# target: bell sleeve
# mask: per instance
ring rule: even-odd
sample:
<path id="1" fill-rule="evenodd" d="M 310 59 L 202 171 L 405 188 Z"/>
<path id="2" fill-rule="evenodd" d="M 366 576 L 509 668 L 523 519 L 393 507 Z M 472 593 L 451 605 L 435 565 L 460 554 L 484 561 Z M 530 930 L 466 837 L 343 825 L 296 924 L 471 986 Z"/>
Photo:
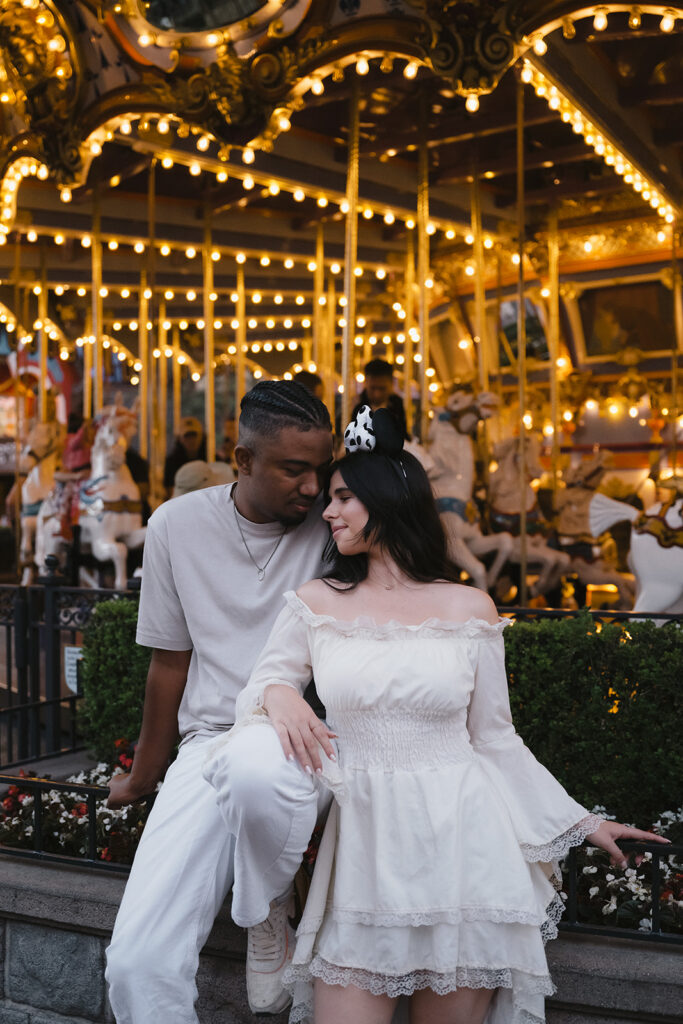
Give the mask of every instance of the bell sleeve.
<path id="1" fill-rule="evenodd" d="M 580 845 L 588 835 L 597 830 L 603 819 L 590 813 L 573 799 L 547 769 L 539 763 L 516 732 L 512 721 L 505 664 L 503 629 L 508 623 L 500 621 L 496 626 L 482 624 L 477 636 L 471 640 L 471 656 L 475 671 L 475 680 L 468 710 L 467 727 L 475 754 L 482 768 L 507 807 L 524 857 L 529 862 L 550 862 L 562 858 L 572 846 Z"/>

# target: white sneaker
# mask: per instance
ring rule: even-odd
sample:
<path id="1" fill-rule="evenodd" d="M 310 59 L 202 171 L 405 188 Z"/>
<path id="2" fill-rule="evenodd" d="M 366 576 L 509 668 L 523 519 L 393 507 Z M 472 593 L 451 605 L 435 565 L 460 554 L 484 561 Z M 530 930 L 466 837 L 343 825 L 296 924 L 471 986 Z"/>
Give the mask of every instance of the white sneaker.
<path id="1" fill-rule="evenodd" d="M 294 932 L 289 923 L 288 914 L 290 899 L 271 903 L 269 916 L 264 922 L 248 929 L 248 941 L 246 975 L 248 1001 L 253 1014 L 276 1014 L 285 1009 L 291 1001 L 291 994 L 282 987 L 282 976 L 292 957 L 294 948 Z"/>

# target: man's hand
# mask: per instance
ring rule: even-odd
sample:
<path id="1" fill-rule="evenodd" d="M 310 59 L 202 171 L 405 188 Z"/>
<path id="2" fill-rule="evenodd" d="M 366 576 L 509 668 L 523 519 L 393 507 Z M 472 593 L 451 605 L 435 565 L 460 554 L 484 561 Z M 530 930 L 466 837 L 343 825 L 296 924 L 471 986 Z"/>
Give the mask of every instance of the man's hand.
<path id="1" fill-rule="evenodd" d="M 140 789 L 135 783 L 131 775 L 127 773 L 121 773 L 113 776 L 108 783 L 109 787 L 109 796 L 105 805 L 111 809 L 119 809 L 135 802 L 147 795 L 149 791 L 140 791 Z"/>
<path id="2" fill-rule="evenodd" d="M 265 689 L 263 705 L 277 733 L 286 756 L 290 760 L 298 760 L 303 769 L 309 773 L 322 771 L 322 765 L 319 752 L 321 747 L 332 761 L 337 759 L 330 739 L 336 737 L 315 714 L 309 705 L 294 688 L 280 684 L 272 684 Z"/>

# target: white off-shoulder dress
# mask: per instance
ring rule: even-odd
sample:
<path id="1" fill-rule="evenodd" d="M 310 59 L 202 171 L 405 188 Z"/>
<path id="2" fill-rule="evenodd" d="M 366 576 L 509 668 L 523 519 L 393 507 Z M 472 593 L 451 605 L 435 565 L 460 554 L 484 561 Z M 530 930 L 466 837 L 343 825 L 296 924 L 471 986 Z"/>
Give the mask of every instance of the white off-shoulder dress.
<path id="1" fill-rule="evenodd" d="M 512 725 L 504 661 L 503 620 L 495 625 L 473 619 L 461 624 L 431 619 L 419 625 L 381 624 L 362 618 L 350 623 L 315 613 L 291 591 L 237 706 L 237 728 L 251 723 L 272 727 L 259 707 L 264 690 L 270 683 L 285 683 L 302 691 L 313 673 L 332 730 L 338 734 L 338 763 L 324 759 L 323 781 L 337 795 L 323 837 L 287 983 L 294 993 L 290 1022 L 312 1021 L 312 981 L 315 976 L 330 984 L 353 984 L 377 994 L 407 995 L 426 986 L 441 994 L 463 987 L 496 989 L 485 1024 L 537 1024 L 544 1021 L 544 998 L 553 992 L 543 942 L 554 936 L 563 905 L 552 881 L 556 860 L 598 828 L 601 820 L 574 801 L 525 746 Z"/>

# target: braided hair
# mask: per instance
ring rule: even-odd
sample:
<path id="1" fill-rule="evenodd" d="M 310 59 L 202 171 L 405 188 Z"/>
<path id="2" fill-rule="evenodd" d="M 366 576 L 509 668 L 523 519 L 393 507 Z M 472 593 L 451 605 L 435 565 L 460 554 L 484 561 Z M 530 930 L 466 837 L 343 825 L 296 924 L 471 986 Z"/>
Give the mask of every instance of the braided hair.
<path id="1" fill-rule="evenodd" d="M 257 438 L 273 438 L 285 427 L 292 426 L 305 432 L 315 429 L 332 431 L 331 420 L 326 406 L 307 389 L 294 381 L 283 380 L 279 381 L 262 381 L 255 385 L 242 399 L 239 423 L 239 443 L 253 449 Z"/>

